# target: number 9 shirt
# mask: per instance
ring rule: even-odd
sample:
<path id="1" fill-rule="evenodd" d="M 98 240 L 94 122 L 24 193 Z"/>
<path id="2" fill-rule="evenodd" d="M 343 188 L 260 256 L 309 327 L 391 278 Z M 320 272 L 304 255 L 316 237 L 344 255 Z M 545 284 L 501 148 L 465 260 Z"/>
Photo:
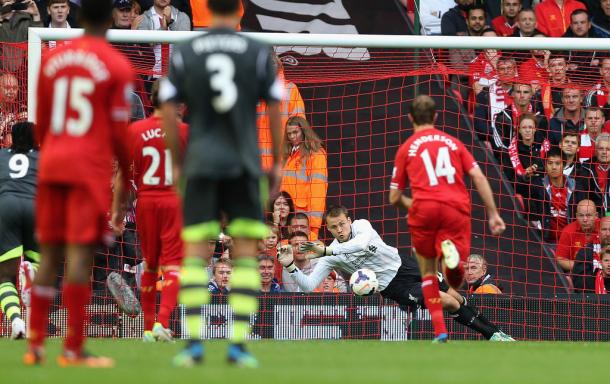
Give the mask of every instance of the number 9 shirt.
<path id="1" fill-rule="evenodd" d="M 412 239 L 412 245 L 419 255 L 429 258 L 437 258 L 440 254 L 440 243 L 448 239 L 452 240 L 458 249 L 462 260 L 466 259 L 470 251 L 470 197 L 463 180 L 464 174 L 478 166 L 472 155 L 459 140 L 437 129 L 431 128 L 416 132 L 407 141 L 401 145 L 396 155 L 390 189 L 404 190 L 409 179 L 414 204 L 409 210 L 408 222 Z"/>

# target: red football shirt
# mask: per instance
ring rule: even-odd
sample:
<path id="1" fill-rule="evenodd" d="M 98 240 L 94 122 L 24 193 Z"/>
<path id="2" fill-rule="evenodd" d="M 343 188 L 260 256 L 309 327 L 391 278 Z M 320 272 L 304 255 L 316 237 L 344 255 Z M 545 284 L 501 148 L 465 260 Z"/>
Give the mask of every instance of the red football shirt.
<path id="1" fill-rule="evenodd" d="M 531 57 L 520 65 L 518 70 L 519 76 L 521 79 L 527 82 L 530 82 L 535 85 L 549 84 L 549 76 L 547 71 L 545 67 L 540 65 L 535 58 Z"/>
<path id="2" fill-rule="evenodd" d="M 516 23 L 511 25 L 507 20 L 505 16 L 501 15 L 494 18 L 491 22 L 491 26 L 498 35 L 503 37 L 512 36 L 517 28 Z"/>
<path id="3" fill-rule="evenodd" d="M 50 51 L 42 60 L 37 91 L 37 138 L 41 144 L 39 180 L 43 182 L 86 185 L 100 204 L 106 205 L 110 198 L 110 184 L 113 173 L 112 164 L 114 157 L 118 158 L 123 169 L 127 175 L 128 151 L 125 136 L 130 112 L 129 97 L 133 87 L 133 72 L 127 59 L 102 38 L 85 36 Z"/>
<path id="4" fill-rule="evenodd" d="M 566 201 L 568 192 L 565 186 L 560 188 L 551 186 L 551 211 L 550 226 L 549 241 L 556 242 L 559 238 L 562 230 L 567 224 L 567 205 Z"/>
<path id="5" fill-rule="evenodd" d="M 471 82 L 478 82 L 484 86 L 488 86 L 498 78 L 497 72 L 492 63 L 488 59 L 485 53 L 486 52 L 482 52 L 470 63 L 469 68 L 469 73 L 471 77 Z"/>
<path id="6" fill-rule="evenodd" d="M 137 189 L 138 197 L 147 194 L 168 194 L 175 195 L 175 191 L 173 187 L 175 181 L 172 174 L 173 170 L 172 167 L 170 150 L 166 146 L 163 133 L 161 129 L 161 118 L 154 116 L 148 118 L 134 123 L 129 126 L 129 130 L 131 137 L 131 155 L 133 160 L 134 170 L 134 179 Z M 183 123 L 179 125 L 179 130 L 181 145 L 181 149 L 185 148 L 188 131 L 188 126 Z"/>
<path id="7" fill-rule="evenodd" d="M 597 247 L 600 242 L 599 238 L 600 220 L 596 219 L 594 229 L 592 234 L 591 232 L 588 242 L 586 233 L 582 232 L 579 222 L 575 221 L 565 226 L 559 239 L 555 253 L 556 258 L 561 258 L 569 260 L 574 260 L 577 252 L 583 247 L 588 244 L 592 244 Z"/>
<path id="8" fill-rule="evenodd" d="M 463 180 L 463 176 L 478 165 L 471 154 L 459 140 L 437 129 L 431 128 L 414 133 L 406 142 L 402 144 L 397 153 L 390 188 L 404 190 L 409 179 L 413 200 L 431 200 L 450 204 L 465 213 L 470 214 L 470 197 Z"/>

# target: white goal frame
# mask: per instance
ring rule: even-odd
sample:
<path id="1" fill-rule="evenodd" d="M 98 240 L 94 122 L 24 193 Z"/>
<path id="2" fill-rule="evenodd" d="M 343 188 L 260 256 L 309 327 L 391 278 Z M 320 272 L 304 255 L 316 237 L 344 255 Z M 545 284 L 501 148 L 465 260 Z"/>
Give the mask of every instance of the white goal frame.
<path id="1" fill-rule="evenodd" d="M 254 33 L 240 32 L 272 45 L 295 46 L 388 48 L 403 49 L 474 49 L 527 50 L 536 49 L 559 50 L 610 50 L 610 39 L 576 38 L 557 38 L 485 37 L 455 36 L 384 35 L 281 33 Z M 29 120 L 35 122 L 36 100 L 36 87 L 42 52 L 42 42 L 66 40 L 81 36 L 84 30 L 77 29 L 29 28 L 28 39 L 28 95 L 27 103 Z M 108 30 L 107 39 L 112 42 L 147 43 L 178 43 L 206 32 L 184 31 Z"/>

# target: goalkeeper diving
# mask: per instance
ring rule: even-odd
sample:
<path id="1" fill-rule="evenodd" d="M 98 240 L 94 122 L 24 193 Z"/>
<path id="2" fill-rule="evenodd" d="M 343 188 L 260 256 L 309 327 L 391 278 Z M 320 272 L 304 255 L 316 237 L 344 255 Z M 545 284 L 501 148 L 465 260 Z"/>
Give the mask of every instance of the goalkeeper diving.
<path id="1" fill-rule="evenodd" d="M 305 292 L 311 292 L 334 270 L 348 279 L 350 275 L 359 269 L 366 268 L 375 272 L 379 283 L 379 290 L 382 297 L 396 301 L 403 310 L 425 308 L 421 286 L 421 277 L 416 260 L 399 254 L 397 249 L 386 244 L 372 226 L 368 220 L 362 219 L 352 221 L 346 208 L 342 206 L 333 206 L 328 209 L 325 215 L 326 227 L 335 239 L 329 246 L 314 242 L 305 242 L 300 245 L 300 250 L 309 253 L 308 258 L 319 258 L 313 270 L 308 276 L 299 270 L 294 263 L 291 245 L 282 246 L 278 254 L 278 260 L 290 274 L 296 284 Z M 492 323 L 474 307 L 466 303 L 465 298 L 447 285 L 439 273 L 440 296 L 443 307 L 455 321 L 478 332 L 491 341 L 515 341 L 512 337 L 508 336 Z"/>

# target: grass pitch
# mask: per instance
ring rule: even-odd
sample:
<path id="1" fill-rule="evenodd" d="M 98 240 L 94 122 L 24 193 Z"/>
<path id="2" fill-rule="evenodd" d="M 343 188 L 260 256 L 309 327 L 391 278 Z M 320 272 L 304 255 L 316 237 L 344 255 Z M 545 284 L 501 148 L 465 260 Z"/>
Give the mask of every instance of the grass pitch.
<path id="1" fill-rule="evenodd" d="M 293 384 L 352 383 L 498 383 L 597 383 L 608 382 L 607 363 L 610 358 L 610 343 L 530 342 L 505 343 L 477 342 L 451 342 L 445 345 L 433 345 L 428 342 L 413 341 L 403 342 L 359 341 L 259 341 L 250 343 L 249 348 L 260 360 L 262 367 L 254 371 L 228 366 L 225 360 L 227 341 L 206 342 L 206 361 L 202 366 L 190 369 L 178 369 L 171 366 L 171 358 L 183 344 L 144 344 L 138 340 L 89 339 L 88 349 L 97 354 L 115 357 L 117 365 L 114 369 L 97 370 L 81 368 L 59 368 L 54 360 L 61 348 L 60 340 L 51 340 L 47 346 L 47 363 L 40 367 L 25 367 L 20 361 L 26 347 L 25 343 L 0 338 L 0 366 L 2 370 L 0 382 L 8 384 L 32 383 L 61 384 L 118 384 L 161 383 L 165 384 L 210 383 L 240 384 L 271 383 Z"/>

